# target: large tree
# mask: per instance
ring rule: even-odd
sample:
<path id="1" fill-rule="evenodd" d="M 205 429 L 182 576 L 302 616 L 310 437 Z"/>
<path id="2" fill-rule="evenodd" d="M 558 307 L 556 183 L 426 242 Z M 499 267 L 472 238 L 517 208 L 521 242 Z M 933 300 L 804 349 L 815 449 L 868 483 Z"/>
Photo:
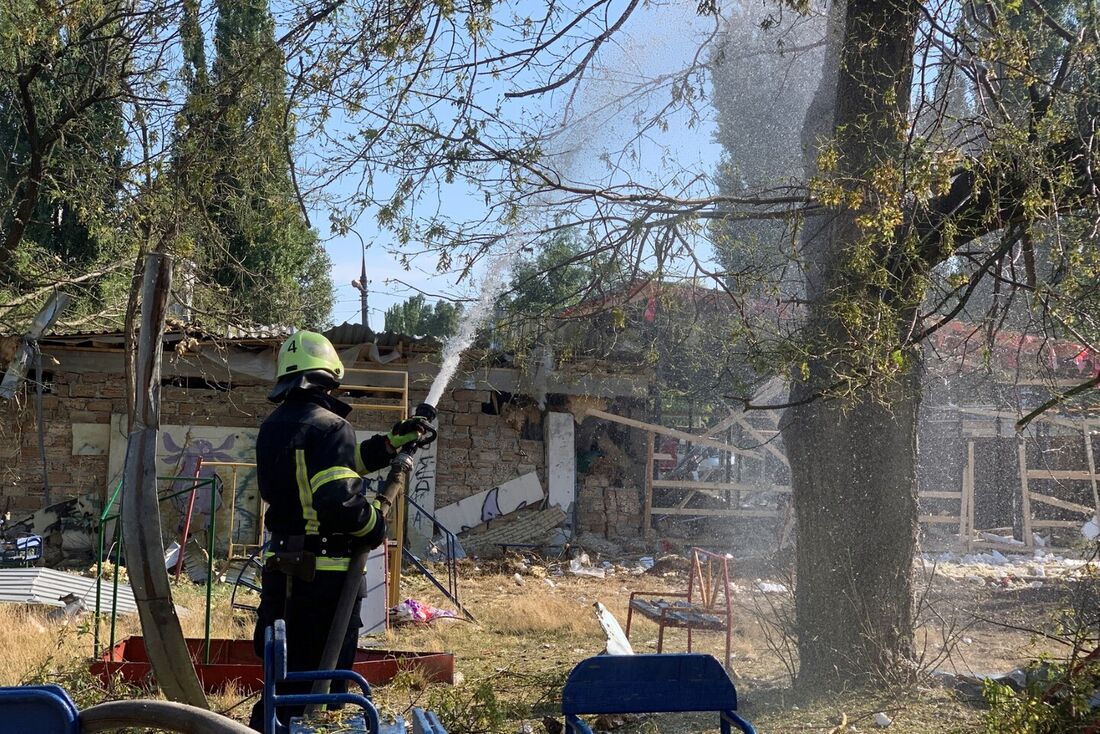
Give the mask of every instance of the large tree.
<path id="1" fill-rule="evenodd" d="M 387 308 L 385 312 L 385 330 L 416 336 L 431 336 L 441 338 L 448 337 L 455 333 L 463 310 L 462 303 L 454 304 L 440 299 L 430 306 L 425 296 L 418 294 L 406 300 Z"/>
<path id="2" fill-rule="evenodd" d="M 178 134 L 182 149 L 176 155 L 184 159 L 181 176 L 191 208 L 190 232 L 198 265 L 215 298 L 198 299 L 223 319 L 319 328 L 327 323 L 333 302 L 328 256 L 307 221 L 293 181 L 291 145 L 293 119 L 286 96 L 285 56 L 275 41 L 275 24 L 266 0 L 216 2 L 217 16 L 214 37 L 215 58 L 208 74 L 205 68 L 201 28 L 194 2 L 184 15 L 185 77 L 189 87 L 184 116 L 185 126 Z"/>

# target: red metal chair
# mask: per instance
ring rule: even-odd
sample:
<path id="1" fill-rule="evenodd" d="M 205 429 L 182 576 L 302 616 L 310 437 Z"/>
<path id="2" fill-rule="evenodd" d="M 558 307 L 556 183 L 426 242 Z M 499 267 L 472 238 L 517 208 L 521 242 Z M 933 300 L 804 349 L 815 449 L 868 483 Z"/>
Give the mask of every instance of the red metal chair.
<path id="1" fill-rule="evenodd" d="M 687 651 L 692 652 L 693 630 L 717 631 L 725 633 L 725 668 L 730 671 L 732 623 L 731 590 L 728 556 L 715 553 L 699 548 L 691 548 L 691 566 L 686 593 L 658 593 L 639 591 L 632 592 L 629 600 L 626 633 L 629 639 L 634 612 L 657 623 L 659 629 L 657 652 L 662 653 L 665 627 L 687 628 Z M 672 602 L 665 598 L 670 597 L 683 600 Z"/>

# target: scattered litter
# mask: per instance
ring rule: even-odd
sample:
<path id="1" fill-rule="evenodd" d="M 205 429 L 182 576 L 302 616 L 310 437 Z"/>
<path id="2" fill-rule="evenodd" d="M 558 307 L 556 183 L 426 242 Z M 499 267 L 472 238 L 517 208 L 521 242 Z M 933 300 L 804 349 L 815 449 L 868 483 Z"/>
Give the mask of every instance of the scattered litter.
<path id="1" fill-rule="evenodd" d="M 525 582 L 522 575 L 518 572 L 513 575 L 513 580 L 517 586 L 523 586 Z"/>
<path id="2" fill-rule="evenodd" d="M 758 591 L 765 594 L 785 594 L 789 591 L 787 586 L 780 583 L 764 581 L 757 579 L 753 587 Z"/>
<path id="3" fill-rule="evenodd" d="M 81 613 L 84 610 L 83 603 L 80 597 L 71 592 L 59 597 L 59 601 L 64 605 L 58 608 L 52 609 L 47 615 L 47 619 L 52 622 L 67 621 Z"/>
<path id="4" fill-rule="evenodd" d="M 970 637 L 962 637 L 961 640 L 963 644 L 969 645 L 973 644 L 973 639 Z"/>
<path id="5" fill-rule="evenodd" d="M 465 683 L 465 675 L 460 671 L 455 671 L 453 677 L 453 686 L 459 686 Z"/>
<path id="6" fill-rule="evenodd" d="M 939 680 L 944 687 L 953 689 L 958 693 L 975 701 L 984 700 L 983 688 L 986 681 L 991 681 L 1008 687 L 1015 692 L 1024 691 L 1029 681 L 1029 673 L 1023 669 L 1017 668 L 1005 673 L 956 674 L 948 671 L 937 670 L 932 673 L 932 677 Z M 1045 674 L 1036 672 L 1040 676 Z"/>
<path id="7" fill-rule="evenodd" d="M 1098 563 L 1060 555 L 1043 548 L 1037 548 L 1029 554 L 1002 553 L 996 550 L 963 554 L 957 554 L 949 552 L 922 555 L 922 561 L 926 569 L 935 566 L 935 579 L 944 582 L 963 581 L 981 586 L 999 587 L 1004 589 L 1039 588 L 1034 582 L 1054 578 L 1073 579 L 1091 568 L 1096 569 Z"/>
<path id="8" fill-rule="evenodd" d="M 604 632 L 606 639 L 606 653 L 610 655 L 633 655 L 634 652 L 626 636 L 614 615 L 600 602 L 595 602 L 594 606 L 598 620 Z"/>
<path id="9" fill-rule="evenodd" d="M 517 734 L 534 734 L 534 728 L 530 723 L 526 722 L 522 722 L 517 730 Z"/>
<path id="10" fill-rule="evenodd" d="M 990 542 L 999 543 L 1004 545 L 1019 546 L 1025 546 L 1024 542 L 1013 537 L 980 530 L 979 535 L 982 539 Z"/>
<path id="11" fill-rule="evenodd" d="M 556 588 L 556 585 L 554 581 L 548 578 L 544 579 L 545 584 L 551 588 Z"/>
<path id="12" fill-rule="evenodd" d="M 452 555 L 454 560 L 458 560 L 465 559 L 467 556 L 460 540 L 456 537 L 453 538 L 453 545 L 449 545 L 445 536 L 440 534 L 428 542 L 426 549 L 424 554 L 427 560 L 434 562 L 446 562 Z"/>
<path id="13" fill-rule="evenodd" d="M 441 609 L 420 601 L 409 598 L 397 604 L 389 610 L 391 621 L 395 624 L 424 623 L 430 622 L 440 619 L 456 619 L 457 615 L 453 611 Z"/>
<path id="14" fill-rule="evenodd" d="M 892 723 L 892 719 L 886 714 L 882 712 L 876 712 L 873 717 L 873 723 L 875 727 L 882 728 L 889 727 Z"/>
<path id="15" fill-rule="evenodd" d="M 596 568 L 589 565 L 588 555 L 583 552 L 580 556 L 571 560 L 569 566 L 569 573 L 580 576 L 588 576 L 596 578 L 605 578 L 608 572 L 603 568 Z"/>
<path id="16" fill-rule="evenodd" d="M 1083 525 L 1081 529 L 1081 534 L 1087 539 L 1091 541 L 1096 540 L 1100 535 L 1100 522 L 1095 515 L 1090 520 Z"/>

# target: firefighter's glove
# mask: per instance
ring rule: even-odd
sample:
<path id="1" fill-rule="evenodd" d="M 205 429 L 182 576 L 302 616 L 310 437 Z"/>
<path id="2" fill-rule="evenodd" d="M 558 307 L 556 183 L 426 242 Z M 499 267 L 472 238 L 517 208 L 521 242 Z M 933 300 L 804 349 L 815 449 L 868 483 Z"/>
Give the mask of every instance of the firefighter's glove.
<path id="1" fill-rule="evenodd" d="M 429 430 L 430 424 L 426 419 L 420 416 L 415 416 L 404 421 L 396 423 L 386 437 L 389 442 L 394 449 L 399 449 L 409 443 L 417 440 Z"/>

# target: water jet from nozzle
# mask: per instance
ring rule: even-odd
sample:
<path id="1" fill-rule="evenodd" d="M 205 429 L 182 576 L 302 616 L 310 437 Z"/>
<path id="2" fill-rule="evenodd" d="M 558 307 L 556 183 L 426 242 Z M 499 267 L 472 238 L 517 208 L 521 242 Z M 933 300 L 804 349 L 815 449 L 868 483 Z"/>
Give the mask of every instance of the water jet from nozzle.
<path id="1" fill-rule="evenodd" d="M 442 349 L 440 369 L 432 384 L 425 402 L 428 406 L 437 406 L 444 391 L 453 378 L 462 355 L 473 342 L 477 331 L 487 318 L 493 306 L 496 296 L 502 288 L 514 257 L 511 253 L 493 258 L 486 266 L 486 274 L 481 286 L 481 292 L 473 306 L 463 313 L 457 332 L 447 340 Z"/>

